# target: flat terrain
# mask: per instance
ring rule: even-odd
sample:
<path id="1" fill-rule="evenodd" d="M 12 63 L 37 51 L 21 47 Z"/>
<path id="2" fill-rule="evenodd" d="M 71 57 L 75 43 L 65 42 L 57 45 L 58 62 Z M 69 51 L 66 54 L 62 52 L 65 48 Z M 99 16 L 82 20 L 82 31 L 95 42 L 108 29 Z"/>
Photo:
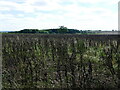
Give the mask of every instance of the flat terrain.
<path id="1" fill-rule="evenodd" d="M 119 35 L 84 35 L 68 34 L 70 35 L 62 34 L 29 34 L 3 34 L 2 37 L 2 42 L 3 62 L 2 60 L 3 66 L 3 88 L 119 88 L 120 84 L 120 43 L 119 45 L 120 40 Z"/>

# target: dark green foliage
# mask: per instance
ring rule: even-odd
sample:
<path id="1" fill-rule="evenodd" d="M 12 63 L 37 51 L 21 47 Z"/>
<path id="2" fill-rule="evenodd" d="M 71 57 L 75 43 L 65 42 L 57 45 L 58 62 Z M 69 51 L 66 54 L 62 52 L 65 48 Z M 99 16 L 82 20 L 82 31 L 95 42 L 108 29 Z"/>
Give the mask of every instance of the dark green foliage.
<path id="1" fill-rule="evenodd" d="M 36 34 L 3 34 L 3 49 L 2 47 L 3 55 L 3 66 L 2 70 L 3 76 L 3 88 L 115 88 L 119 87 L 120 83 L 120 76 L 119 72 L 120 68 L 120 64 L 119 60 L 120 56 L 120 47 L 118 43 L 118 38 L 119 37 L 110 35 L 111 36 L 93 35 L 72 35 L 74 34 L 64 35 L 60 34 L 56 35 L 48 34 L 44 35 Z"/>
<path id="2" fill-rule="evenodd" d="M 67 34 L 65 33 L 69 34 L 82 33 L 88 33 L 84 31 L 82 31 L 71 29 L 64 28 L 60 28 L 58 29 L 49 29 L 45 30 L 31 29 L 25 29 L 20 31 L 12 32 L 8 32 L 11 33 L 37 33 L 50 34 Z"/>
<path id="3" fill-rule="evenodd" d="M 91 31 L 82 31 L 81 29 L 81 31 L 74 29 L 68 29 L 67 27 L 61 26 L 59 27 L 61 28 L 55 29 L 46 29 L 42 30 L 34 29 L 26 29 L 18 31 L 13 32 L 15 31 L 11 32 L 8 33 L 35 33 L 48 34 L 88 34 L 92 33 L 93 35 L 93 32 Z"/>

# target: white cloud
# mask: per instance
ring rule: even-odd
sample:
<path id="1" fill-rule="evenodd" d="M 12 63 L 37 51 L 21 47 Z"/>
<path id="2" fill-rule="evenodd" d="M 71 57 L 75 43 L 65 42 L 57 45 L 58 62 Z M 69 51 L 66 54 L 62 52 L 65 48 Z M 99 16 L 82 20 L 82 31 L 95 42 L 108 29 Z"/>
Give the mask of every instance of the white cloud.
<path id="1" fill-rule="evenodd" d="M 0 26 L 0 30 L 18 30 L 24 28 L 52 28 L 57 27 L 61 25 L 64 25 L 68 27 L 68 28 L 87 29 L 117 29 L 117 4 L 118 0 L 75 0 L 77 1 L 73 0 L 20 0 L 22 1 L 14 0 L 1 0 L 0 3 L 0 20 L 2 20 L 5 22 L 0 22 Z M 88 4 L 88 6 L 91 4 L 93 5 L 96 4 L 95 8 L 94 6 L 92 6 L 88 7 L 78 4 L 78 2 L 80 3 L 84 3 Z M 62 5 L 61 1 L 62 2 L 71 2 L 71 4 L 66 5 Z M 103 7 L 98 4 L 104 3 L 106 6 L 107 7 Z M 14 16 L 14 11 L 21 12 L 15 15 Z M 3 13 L 1 12 L 6 12 L 8 11 L 12 13 Z M 111 8 L 112 7 L 115 9 L 111 10 Z M 1 27 L 4 27 L 5 28 L 1 28 Z M 115 10 L 116 8 L 116 12 Z"/>
<path id="2" fill-rule="evenodd" d="M 0 11 L 9 11 L 10 9 L 11 8 L 5 7 L 0 7 Z"/>

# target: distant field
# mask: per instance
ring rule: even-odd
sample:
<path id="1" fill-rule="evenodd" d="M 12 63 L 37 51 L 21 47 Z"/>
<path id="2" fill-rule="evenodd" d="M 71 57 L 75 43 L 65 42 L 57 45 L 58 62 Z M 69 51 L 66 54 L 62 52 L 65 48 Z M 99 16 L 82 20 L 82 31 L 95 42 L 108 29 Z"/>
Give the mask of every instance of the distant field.
<path id="1" fill-rule="evenodd" d="M 25 30 L 17 31 L 0 31 L 2 33 L 35 33 L 44 34 L 42 33 L 47 34 L 60 34 L 58 33 L 67 34 L 88 34 L 89 35 L 90 34 L 97 35 L 95 34 L 100 35 L 118 35 L 119 34 L 120 36 L 120 32 L 118 31 L 106 31 L 92 30 L 78 30 L 72 29 L 68 29 L 69 32 L 64 32 L 64 30 L 60 32 L 59 29 L 52 29 L 44 30 L 30 29 L 23 29 Z"/>
<path id="2" fill-rule="evenodd" d="M 97 32 L 95 33 L 102 34 L 107 34 L 112 35 L 116 35 L 120 34 L 118 31 L 103 31 L 101 32 Z"/>
<path id="3" fill-rule="evenodd" d="M 57 34 L 24 34 L 3 34 L 2 37 L 2 44 L 3 59 L 2 63 L 3 67 L 2 69 L 3 77 L 3 88 L 104 88 L 102 89 L 111 88 L 120 88 L 120 40 L 119 35 L 79 35 L 71 34 L 67 35 Z"/>

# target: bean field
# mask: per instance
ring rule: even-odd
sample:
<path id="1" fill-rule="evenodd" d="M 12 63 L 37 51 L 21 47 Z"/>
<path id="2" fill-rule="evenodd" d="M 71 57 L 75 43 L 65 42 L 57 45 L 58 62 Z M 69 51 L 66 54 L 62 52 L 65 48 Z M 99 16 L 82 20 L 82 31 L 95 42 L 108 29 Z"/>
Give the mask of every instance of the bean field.
<path id="1" fill-rule="evenodd" d="M 58 34 L 60 35 L 43 34 L 45 35 L 39 34 L 3 34 L 2 37 L 2 59 L 3 57 L 2 64 L 2 82 L 3 88 L 120 88 L 120 41 L 119 36 L 115 35 L 70 35 Z"/>

